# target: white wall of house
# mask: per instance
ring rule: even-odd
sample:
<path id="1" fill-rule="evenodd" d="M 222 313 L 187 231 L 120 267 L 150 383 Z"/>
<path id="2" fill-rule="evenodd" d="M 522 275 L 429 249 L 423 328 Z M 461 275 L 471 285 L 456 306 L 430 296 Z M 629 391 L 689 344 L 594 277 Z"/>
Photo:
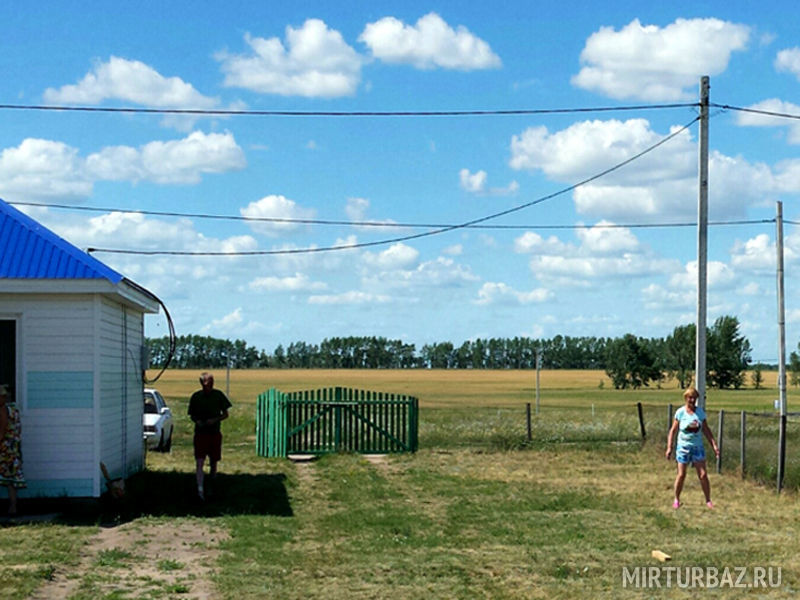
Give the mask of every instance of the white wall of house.
<path id="1" fill-rule="evenodd" d="M 97 346 L 100 389 L 98 413 L 99 417 L 99 429 L 97 438 L 100 442 L 100 459 L 106 464 L 112 477 L 126 477 L 143 469 L 142 409 L 143 411 L 141 348 L 144 342 L 142 313 L 106 298 L 98 298 L 98 342 Z"/>
<path id="2" fill-rule="evenodd" d="M 143 313 L 99 294 L 0 294 L 0 316 L 17 320 L 17 403 L 21 411 L 23 464 L 28 487 L 20 496 L 98 496 L 105 490 L 98 462 L 104 461 L 113 476 L 127 477 L 143 467 L 141 351 L 143 340 Z"/>

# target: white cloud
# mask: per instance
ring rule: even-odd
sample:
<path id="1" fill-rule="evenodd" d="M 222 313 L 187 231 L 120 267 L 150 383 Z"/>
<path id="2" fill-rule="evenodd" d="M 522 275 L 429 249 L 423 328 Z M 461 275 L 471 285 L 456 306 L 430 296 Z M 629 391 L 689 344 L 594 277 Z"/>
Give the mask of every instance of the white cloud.
<path id="1" fill-rule="evenodd" d="M 271 236 L 275 236 L 296 230 L 302 224 L 294 222 L 282 222 L 281 219 L 294 220 L 303 220 L 312 219 L 316 214 L 313 209 L 305 209 L 297 205 L 297 203 L 281 195 L 270 195 L 249 204 L 240 210 L 241 216 L 257 219 L 278 219 L 274 222 L 266 221 L 261 222 L 255 221 L 249 222 L 250 227 L 256 232 Z"/>
<path id="2" fill-rule="evenodd" d="M 615 279 L 626 279 L 632 277 L 643 277 L 659 274 L 663 271 L 662 266 L 669 261 L 655 260 L 651 257 L 639 254 L 625 254 L 617 257 L 559 256 L 536 256 L 531 259 L 530 266 L 532 272 L 539 278 L 544 280 L 559 279 L 566 283 L 570 281 L 574 283 Z"/>
<path id="3" fill-rule="evenodd" d="M 242 310 L 240 307 L 219 319 L 213 320 L 211 324 L 205 328 L 205 331 L 225 331 L 231 328 L 240 325 L 243 321 Z"/>
<path id="4" fill-rule="evenodd" d="M 301 28 L 286 27 L 286 46 L 276 37 L 268 39 L 246 35 L 245 40 L 252 51 L 248 54 L 232 54 L 220 51 L 216 57 L 225 75 L 224 86 L 239 87 L 261 93 L 288 96 L 321 97 L 340 97 L 354 94 L 360 80 L 362 60 L 358 53 L 345 42 L 340 32 L 331 29 L 320 19 L 307 19 Z"/>
<path id="5" fill-rule="evenodd" d="M 767 234 L 760 234 L 744 242 L 737 240 L 731 252 L 731 264 L 735 267 L 750 270 L 774 270 L 776 266 L 776 254 L 774 246 Z"/>
<path id="6" fill-rule="evenodd" d="M 394 17 L 386 17 L 367 25 L 358 39 L 369 47 L 373 56 L 387 63 L 408 64 L 420 69 L 438 68 L 465 70 L 496 68 L 501 67 L 501 60 L 491 49 L 488 43 L 477 37 L 462 25 L 453 30 L 437 13 L 429 13 L 419 19 L 414 26 L 406 24 Z"/>
<path id="7" fill-rule="evenodd" d="M 686 129 L 668 142 L 629 165 L 575 189 L 572 196 L 578 213 L 607 219 L 640 221 L 663 215 L 675 218 L 688 218 L 696 215 L 697 181 L 696 177 L 697 148 Z M 576 123 L 563 130 L 551 133 L 544 127 L 534 127 L 512 137 L 510 165 L 515 169 L 536 171 L 540 170 L 553 179 L 570 184 L 576 184 L 640 153 L 665 137 L 651 129 L 645 119 L 632 119 L 627 121 L 588 121 Z M 741 157 L 728 157 L 714 150 L 710 155 L 709 170 L 710 185 L 709 208 L 712 218 L 729 218 L 743 215 L 749 206 L 763 202 L 766 194 L 775 193 L 800 186 L 793 165 L 787 162 L 782 168 L 787 174 L 781 178 L 762 163 L 749 163 Z"/>
<path id="8" fill-rule="evenodd" d="M 730 289 L 736 281 L 735 275 L 732 269 L 726 264 L 721 261 L 707 261 L 707 284 L 709 289 L 713 288 L 722 289 Z M 683 290 L 696 295 L 697 285 L 697 261 L 690 261 L 685 267 L 683 272 L 673 274 L 669 280 L 669 286 L 676 290 Z"/>
<path id="9" fill-rule="evenodd" d="M 695 291 L 696 287 L 689 292 L 682 290 L 669 290 L 658 284 L 651 283 L 642 290 L 642 296 L 645 308 L 650 311 L 661 313 L 667 311 L 684 310 L 689 310 L 696 305 L 696 295 Z M 693 320 L 693 316 L 692 318 L 683 320 Z"/>
<path id="10" fill-rule="evenodd" d="M 361 221 L 365 220 L 365 216 L 370 204 L 369 200 L 364 198 L 358 198 L 354 197 L 348 199 L 345 209 L 345 212 L 349 219 L 353 221 Z"/>
<path id="11" fill-rule="evenodd" d="M 243 168 L 246 163 L 243 153 L 230 132 L 223 134 L 195 132 L 185 138 L 177 140 L 151 142 L 139 148 L 125 146 L 107 147 L 82 159 L 76 149 L 61 142 L 31 138 L 26 139 L 17 147 L 4 149 L 0 155 L 0 194 L 9 199 L 25 200 L 34 199 L 76 199 L 91 196 L 95 181 L 149 181 L 161 184 L 194 184 L 200 182 L 202 174 L 226 172 Z"/>
<path id="12" fill-rule="evenodd" d="M 362 279 L 362 285 L 368 289 L 405 288 L 413 290 L 419 288 L 423 288 L 427 290 L 431 288 L 459 287 L 467 283 L 472 283 L 479 280 L 478 276 L 471 272 L 470 268 L 456 263 L 453 259 L 440 256 L 433 260 L 423 262 L 412 269 L 404 269 L 377 271 L 373 270 L 366 271 Z"/>
<path id="13" fill-rule="evenodd" d="M 783 193 L 797 193 L 800 189 L 800 159 L 790 159 L 778 163 L 775 168 L 775 185 L 776 191 Z"/>
<path id="14" fill-rule="evenodd" d="M 247 285 L 249 289 L 260 291 L 319 291 L 327 288 L 327 284 L 323 282 L 314 282 L 305 274 L 297 273 L 293 276 L 285 277 L 281 278 L 272 276 L 256 278 Z"/>
<path id="15" fill-rule="evenodd" d="M 611 254 L 621 252 L 635 252 L 640 250 L 640 245 L 638 240 L 628 228 L 615 228 L 613 223 L 604 220 L 591 227 L 578 229 L 577 235 L 586 250 L 594 254 Z"/>
<path id="16" fill-rule="evenodd" d="M 738 239 L 731 250 L 731 265 L 737 268 L 747 271 L 775 274 L 777 266 L 777 255 L 776 246 L 768 234 L 760 234 L 743 242 Z M 792 234 L 784 237 L 784 265 L 796 264 L 800 258 L 800 236 Z"/>
<path id="17" fill-rule="evenodd" d="M 243 152 L 230 132 L 206 134 L 197 130 L 185 138 L 179 140 L 161 141 L 153 141 L 137 149 L 125 146 L 109 147 L 87 157 L 86 164 L 87 173 L 98 180 L 117 180 L 136 181 L 145 180 L 163 184 L 194 184 L 200 182 L 202 173 L 219 173 L 242 169 L 246 166 L 246 160 Z"/>
<path id="18" fill-rule="evenodd" d="M 737 111 L 736 124 L 743 126 L 770 127 L 787 127 L 787 142 L 795 145 L 800 144 L 800 123 L 796 120 L 749 112 Z M 792 103 L 780 100 L 776 98 L 770 98 L 746 107 L 753 110 L 784 114 L 800 115 L 800 106 Z"/>
<path id="19" fill-rule="evenodd" d="M 370 206 L 369 199 L 353 197 L 348 199 L 345 209 L 345 212 L 349 219 L 354 222 L 368 221 L 375 223 L 385 225 L 378 228 L 382 231 L 394 230 L 395 228 L 389 226 L 397 223 L 390 219 L 379 220 L 367 219 L 367 212 Z M 377 227 L 370 225 L 357 227 L 357 229 L 363 231 L 375 231 Z"/>
<path id="20" fill-rule="evenodd" d="M 78 154 L 78 150 L 60 142 L 31 138 L 22 141 L 18 147 L 4 149 L 0 155 L 0 195 L 8 200 L 28 200 L 73 199 L 87 197 L 92 193 L 93 183 L 83 168 L 83 161 Z"/>
<path id="21" fill-rule="evenodd" d="M 546 240 L 536 233 L 532 232 L 527 232 L 515 239 L 514 244 L 515 253 L 530 253 L 554 255 L 558 255 L 564 253 L 567 249 L 567 245 L 562 242 L 555 236 L 551 236 Z"/>
<path id="22" fill-rule="evenodd" d="M 381 269 L 385 271 L 401 270 L 411 267 L 417 263 L 419 256 L 419 251 L 412 247 L 402 243 L 395 243 L 387 249 L 377 254 L 366 252 L 362 255 L 362 260 L 371 268 Z"/>
<path id="23" fill-rule="evenodd" d="M 618 31 L 611 27 L 602 27 L 588 38 L 581 55 L 582 69 L 572 80 L 573 85 L 619 99 L 633 98 L 649 101 L 672 101 L 696 98 L 699 77 L 703 75 L 716 75 L 726 70 L 732 52 L 745 49 L 749 37 L 749 27 L 712 18 L 704 19 L 679 19 L 663 28 L 653 25 L 644 26 L 636 19 Z"/>
<path id="24" fill-rule="evenodd" d="M 642 277 L 676 271 L 677 261 L 659 258 L 641 244 L 628 228 L 608 228 L 609 222 L 602 222 L 595 226 L 579 230 L 577 234 L 580 244 L 565 243 L 553 236 L 546 240 L 536 233 L 527 232 L 514 241 L 515 252 L 532 254 L 530 269 L 537 278 L 543 281 L 554 282 L 564 285 L 583 285 L 633 277 Z"/>
<path id="25" fill-rule="evenodd" d="M 449 246 L 443 249 L 441 253 L 451 256 L 458 256 L 463 254 L 463 245 L 459 244 L 454 244 L 456 245 Z"/>
<path id="26" fill-rule="evenodd" d="M 764 291 L 761 288 L 757 282 L 751 282 L 744 285 L 739 291 L 740 295 L 753 296 L 760 296 L 764 295 Z"/>
<path id="27" fill-rule="evenodd" d="M 250 236 L 235 236 L 227 238 L 210 238 L 195 230 L 190 219 L 181 219 L 170 221 L 149 218 L 140 213 L 112 212 L 91 217 L 87 220 L 55 220 L 53 216 L 41 215 L 49 221 L 53 219 L 52 228 L 78 246 L 101 246 L 124 247 L 148 250 L 211 251 L 236 252 L 254 250 L 257 246 L 256 240 Z"/>
<path id="28" fill-rule="evenodd" d="M 779 51 L 775 60 L 775 68 L 780 72 L 788 72 L 794 74 L 800 81 L 800 46 Z"/>
<path id="29" fill-rule="evenodd" d="M 481 170 L 473 174 L 467 169 L 465 168 L 460 170 L 459 174 L 460 184 L 463 190 L 473 193 L 479 193 L 485 190 L 487 179 L 487 174 L 485 171 Z"/>
<path id="30" fill-rule="evenodd" d="M 336 295 L 314 295 L 310 296 L 308 301 L 310 304 L 335 305 L 351 305 L 374 304 L 382 304 L 391 302 L 392 298 L 390 296 L 381 294 L 375 294 L 359 291 L 351 291 Z"/>
<path id="31" fill-rule="evenodd" d="M 461 188 L 468 192 L 481 195 L 502 196 L 513 195 L 518 191 L 519 185 L 516 181 L 512 181 L 508 186 L 502 188 L 492 187 L 487 189 L 488 174 L 482 170 L 472 173 L 465 168 L 459 171 L 459 179 Z"/>
<path id="32" fill-rule="evenodd" d="M 190 84 L 177 77 L 164 77 L 153 68 L 139 61 L 132 60 L 111 56 L 107 62 L 97 63 L 91 71 L 77 84 L 64 86 L 58 89 L 48 88 L 44 93 L 44 100 L 54 103 L 83 104 L 95 104 L 107 100 L 121 100 L 147 106 L 162 108 L 183 108 L 206 109 L 213 108 L 219 104 L 218 100 L 202 95 Z"/>
<path id="33" fill-rule="evenodd" d="M 647 119 L 632 119 L 623 122 L 615 119 L 606 121 L 599 120 L 578 122 L 563 130 L 551 134 L 544 126 L 528 128 L 521 134 L 512 136 L 510 167 L 519 170 L 540 170 L 552 178 L 574 182 L 592 176 L 628 159 L 658 142 L 665 136 L 652 130 Z M 687 130 L 657 150 L 636 161 L 634 169 L 621 169 L 605 177 L 603 181 L 628 184 L 649 179 L 671 178 L 691 175 L 696 169 L 696 151 L 693 162 L 686 156 L 695 149 Z"/>
<path id="34" fill-rule="evenodd" d="M 258 248 L 257 240 L 250 236 L 213 237 L 196 230 L 192 221 L 186 218 L 166 220 L 151 218 L 139 213 L 123 213 L 115 212 L 97 215 L 87 219 L 83 216 L 43 209 L 30 212 L 35 219 L 79 248 L 98 247 L 144 250 L 166 250 L 200 252 L 231 252 L 251 251 Z M 212 290 L 217 286 L 221 294 L 228 294 L 241 277 L 243 281 L 252 276 L 252 259 L 235 256 L 223 257 L 210 257 L 150 256 L 145 259 L 141 257 L 100 253 L 96 256 L 105 263 L 167 300 L 176 301 L 190 297 L 198 280 L 204 281 L 204 289 Z"/>
<path id="35" fill-rule="evenodd" d="M 525 305 L 528 304 L 545 302 L 553 297 L 553 293 L 549 290 L 545 288 L 540 288 L 532 290 L 528 292 L 521 292 L 516 290 L 504 283 L 486 282 L 478 292 L 478 299 L 474 302 L 479 305 L 486 305 L 502 303 L 509 303 Z"/>

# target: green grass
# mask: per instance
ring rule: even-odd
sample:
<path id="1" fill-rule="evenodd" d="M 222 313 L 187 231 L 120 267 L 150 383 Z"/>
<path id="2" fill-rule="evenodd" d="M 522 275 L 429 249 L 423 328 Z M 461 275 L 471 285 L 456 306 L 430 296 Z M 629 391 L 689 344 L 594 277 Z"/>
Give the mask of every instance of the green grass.
<path id="1" fill-rule="evenodd" d="M 234 406 L 223 428 L 225 437 L 221 473 L 210 500 L 202 506 L 195 501 L 191 432 L 186 412 L 188 395 L 195 389 L 196 373 L 170 372 L 158 386 L 167 397 L 177 421 L 171 454 L 148 454 L 148 469 L 128 482 L 129 496 L 124 504 L 103 504 L 96 513 L 67 514 L 61 523 L 0 528 L 0 598 L 24 598 L 56 572 L 69 572 L 98 524 L 136 523 L 144 534 L 150 522 L 186 524 L 200 520 L 228 533 L 218 543 L 222 553 L 212 578 L 221 598 L 240 600 L 251 598 L 608 598 L 643 597 L 642 590 L 621 589 L 622 567 L 654 566 L 650 551 L 658 548 L 673 556 L 673 566 L 781 566 L 783 587 L 769 590 L 766 597 L 793 598 L 800 587 L 800 559 L 795 550 L 800 531 L 800 509 L 795 492 L 777 496 L 768 476 L 777 433 L 774 420 L 752 418 L 748 422 L 748 481 L 742 481 L 738 468 L 738 409 L 767 410 L 776 390 L 712 391 L 708 406 L 730 410 L 723 475 L 710 475 L 717 511 L 706 511 L 696 477 L 690 473 L 679 513 L 670 509 L 674 465 L 663 458 L 668 402 L 679 405 L 681 392 L 674 386 L 630 393 L 597 386 L 603 375 L 595 372 L 543 374 L 541 413 L 532 415 L 532 441 L 527 440 L 524 403 L 532 401 L 532 373 L 512 372 L 234 372 L 231 391 Z M 273 384 L 286 390 L 321 386 L 328 376 L 336 384 L 413 394 L 421 397 L 420 451 L 413 455 L 393 455 L 378 463 L 348 454 L 326 456 L 308 464 L 255 456 L 255 395 Z M 128 589 L 111 588 L 110 579 L 140 557 L 136 549 L 112 548 L 96 555 L 94 572 L 81 574 L 73 599 L 99 597 L 168 599 L 192 592 L 185 562 L 166 557 L 152 559 L 157 572 L 172 577 L 170 581 L 143 581 Z M 636 401 L 644 403 L 648 440 L 640 441 Z M 688 592 L 651 590 L 645 596 L 670 597 Z M 713 597 L 738 598 L 740 590 L 721 589 Z M 792 428 L 789 448 L 798 448 L 800 435 Z M 763 487 L 751 473 L 765 472 Z M 217 386 L 224 389 L 224 374 L 217 373 Z M 709 419 L 716 433 L 716 412 Z M 791 473 L 800 473 L 794 458 Z"/>

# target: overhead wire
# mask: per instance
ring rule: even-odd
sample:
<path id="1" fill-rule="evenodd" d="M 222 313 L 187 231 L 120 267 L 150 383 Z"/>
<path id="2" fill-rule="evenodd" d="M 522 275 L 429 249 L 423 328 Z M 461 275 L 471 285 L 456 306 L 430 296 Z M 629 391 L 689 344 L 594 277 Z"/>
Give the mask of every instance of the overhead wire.
<path id="1" fill-rule="evenodd" d="M 756 114 L 778 118 L 782 118 L 800 120 L 800 114 L 796 114 L 752 108 L 753 107 L 741 107 L 727 104 L 709 103 L 709 106 L 727 110 Z"/>
<path id="2" fill-rule="evenodd" d="M 443 227 L 420 233 L 374 241 L 323 247 L 312 247 L 256 251 L 210 252 L 148 250 L 130 250 L 106 248 L 87 248 L 87 252 L 97 252 L 134 255 L 207 256 L 259 256 L 315 253 L 356 249 L 398 243 L 433 236 L 479 224 L 514 213 L 565 194 L 616 171 L 648 154 L 682 133 L 699 120 L 699 116 L 693 118 L 690 122 L 645 149 L 605 170 L 576 183 L 526 203 L 459 224 Z"/>
<path id="3" fill-rule="evenodd" d="M 414 111 L 302 111 L 280 110 L 226 109 L 193 109 L 171 108 L 83 106 L 69 105 L 0 104 L 0 110 L 52 111 L 57 112 L 164 114 L 195 116 L 250 116 L 273 117 L 457 117 L 480 116 L 519 116 L 549 114 L 567 114 L 601 112 L 655 110 L 697 107 L 699 102 L 661 104 L 541 109 L 513 109 Z"/>
<path id="4" fill-rule="evenodd" d="M 367 228 L 427 229 L 457 227 L 455 224 L 385 221 L 335 220 L 281 217 L 264 217 L 169 211 L 160 211 L 114 207 L 93 207 L 53 203 L 17 201 L 11 201 L 10 205 L 60 209 L 74 211 L 106 213 L 137 214 L 152 216 L 189 218 L 208 220 L 226 220 L 243 222 L 352 227 Z M 467 229 L 504 230 L 570 230 L 587 228 L 586 224 L 475 224 L 461 227 Z M 597 223 L 591 227 L 600 229 L 605 228 L 612 229 L 619 228 L 632 229 L 693 227 L 697 225 L 696 221 L 678 222 L 636 223 Z M 771 223 L 776 221 L 774 217 L 767 219 L 748 219 L 717 221 L 709 221 L 709 226 L 729 226 Z"/>

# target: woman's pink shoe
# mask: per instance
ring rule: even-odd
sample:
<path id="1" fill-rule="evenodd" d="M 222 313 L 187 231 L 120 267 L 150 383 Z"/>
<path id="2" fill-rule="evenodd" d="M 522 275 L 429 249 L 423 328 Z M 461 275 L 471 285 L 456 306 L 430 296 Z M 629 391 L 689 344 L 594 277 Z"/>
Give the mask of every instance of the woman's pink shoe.
<path id="1" fill-rule="evenodd" d="M 706 504 L 707 508 L 712 509 L 714 508 L 714 505 L 710 500 L 706 502 Z"/>
<path id="2" fill-rule="evenodd" d="M 674 509 L 678 509 L 681 505 L 681 504 L 677 499 L 673 501 L 672 508 Z"/>

